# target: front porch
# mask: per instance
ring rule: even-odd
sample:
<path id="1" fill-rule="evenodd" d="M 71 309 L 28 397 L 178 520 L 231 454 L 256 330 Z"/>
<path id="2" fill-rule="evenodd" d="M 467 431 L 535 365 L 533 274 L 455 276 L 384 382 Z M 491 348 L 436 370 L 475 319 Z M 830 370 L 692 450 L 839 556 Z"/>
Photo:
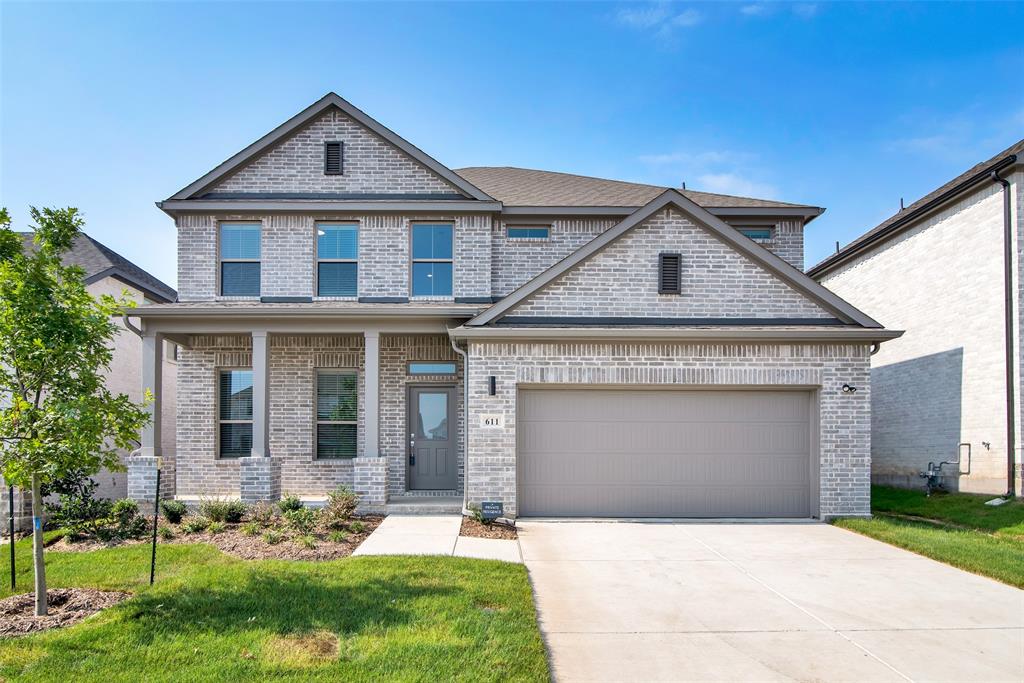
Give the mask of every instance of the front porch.
<path id="1" fill-rule="evenodd" d="M 202 331 L 194 320 L 190 325 L 147 322 L 144 338 L 143 383 L 155 395 L 149 411 L 160 416 L 162 338 L 178 342 L 177 414 L 173 425 L 154 422 L 142 433 L 142 448 L 129 459 L 129 497 L 151 501 L 155 493 L 157 464 L 162 468 L 161 496 L 193 501 L 211 497 L 239 498 L 245 502 L 271 501 L 292 493 L 315 507 L 337 486 L 348 486 L 360 496 L 362 512 L 461 512 L 464 487 L 464 452 L 463 361 L 443 332 L 374 329 L 350 330 L 351 324 L 319 325 L 323 333 L 298 326 L 244 331 Z M 177 452 L 163 459 L 159 450 L 160 430 L 176 429 Z M 445 329 L 436 319 L 424 327 Z"/>

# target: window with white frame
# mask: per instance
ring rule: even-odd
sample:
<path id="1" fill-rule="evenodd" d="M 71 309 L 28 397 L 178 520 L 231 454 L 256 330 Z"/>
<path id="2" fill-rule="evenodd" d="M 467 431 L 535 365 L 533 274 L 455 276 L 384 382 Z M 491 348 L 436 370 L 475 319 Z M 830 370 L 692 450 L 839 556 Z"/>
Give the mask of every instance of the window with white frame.
<path id="1" fill-rule="evenodd" d="M 251 455 L 252 447 L 253 412 L 253 373 L 251 369 L 219 370 L 218 392 L 219 414 L 218 450 L 219 456 L 223 458 L 246 457 Z"/>
<path id="2" fill-rule="evenodd" d="M 221 223 L 219 239 L 220 260 L 220 293 L 224 296 L 260 296 L 261 266 L 261 228 L 259 224 L 245 223 Z"/>
<path id="3" fill-rule="evenodd" d="M 357 454 L 358 376 L 355 371 L 327 370 L 318 370 L 316 374 L 316 457 L 325 459 L 334 458 L 354 458 Z"/>
<path id="4" fill-rule="evenodd" d="M 358 224 L 317 224 L 317 295 L 322 297 L 335 296 L 358 296 Z"/>
<path id="5" fill-rule="evenodd" d="M 412 296 L 417 297 L 451 297 L 453 292 L 453 224 L 434 224 L 418 223 L 412 225 Z"/>

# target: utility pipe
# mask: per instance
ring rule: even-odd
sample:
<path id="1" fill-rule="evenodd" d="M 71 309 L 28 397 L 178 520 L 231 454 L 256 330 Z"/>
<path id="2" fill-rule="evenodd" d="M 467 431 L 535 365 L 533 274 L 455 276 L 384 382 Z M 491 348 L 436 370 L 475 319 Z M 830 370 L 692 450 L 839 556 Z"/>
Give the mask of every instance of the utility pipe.
<path id="1" fill-rule="evenodd" d="M 469 429 L 469 361 L 468 352 L 463 350 L 456 344 L 456 340 L 451 335 L 452 328 L 448 328 L 450 344 L 453 350 L 462 357 L 463 361 L 463 484 L 464 491 L 462 515 L 469 514 L 468 501 L 469 479 L 469 461 L 468 457 Z"/>
<path id="2" fill-rule="evenodd" d="M 1006 403 L 1007 497 L 1012 499 L 1016 494 L 1015 385 L 1014 360 L 1015 353 L 1013 327 L 1014 316 L 1013 303 L 1013 234 L 1012 227 L 1010 183 L 999 175 L 999 171 L 995 170 L 989 175 L 992 182 L 1002 185 L 1004 233 L 1004 315 Z"/>

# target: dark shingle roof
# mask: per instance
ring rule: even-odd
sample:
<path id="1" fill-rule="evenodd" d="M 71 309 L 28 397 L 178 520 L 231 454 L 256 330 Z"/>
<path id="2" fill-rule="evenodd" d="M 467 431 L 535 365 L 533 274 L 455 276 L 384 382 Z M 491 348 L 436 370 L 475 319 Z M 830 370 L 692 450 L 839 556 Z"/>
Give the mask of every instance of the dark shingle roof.
<path id="1" fill-rule="evenodd" d="M 643 206 L 669 188 L 660 186 L 613 180 L 557 172 L 510 167 L 470 167 L 454 170 L 459 175 L 491 196 L 509 206 L 599 206 L 638 207 Z M 803 205 L 767 200 L 688 190 L 679 190 L 683 195 L 705 208 L 814 208 Z"/>
<path id="2" fill-rule="evenodd" d="M 809 269 L 807 273 L 813 277 L 820 276 L 852 258 L 870 243 L 880 244 L 884 240 L 899 233 L 904 226 L 908 227 L 920 217 L 930 213 L 944 202 L 938 202 L 943 195 L 954 192 L 958 186 L 965 185 L 960 191 L 973 187 L 974 183 L 984 178 L 971 179 L 988 171 L 990 167 L 1015 155 L 1019 162 L 1024 154 L 1024 138 L 989 159 L 977 164 L 969 169 L 888 218 L 847 245 L 838 252 L 828 257 Z"/>
<path id="3" fill-rule="evenodd" d="M 85 271 L 86 282 L 90 283 L 107 276 L 113 276 L 144 291 L 151 298 L 165 302 L 175 302 L 177 295 L 176 291 L 149 273 L 86 234 L 81 233 L 76 239 L 71 250 L 63 256 L 63 260 L 66 265 L 77 265 Z M 34 237 L 34 232 L 21 233 L 26 245 L 31 245 Z"/>

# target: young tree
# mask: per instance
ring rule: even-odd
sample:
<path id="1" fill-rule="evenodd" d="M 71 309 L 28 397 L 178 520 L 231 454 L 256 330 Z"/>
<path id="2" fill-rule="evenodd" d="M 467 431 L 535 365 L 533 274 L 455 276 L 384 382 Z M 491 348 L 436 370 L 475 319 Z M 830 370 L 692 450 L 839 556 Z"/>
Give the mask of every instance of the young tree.
<path id="1" fill-rule="evenodd" d="M 35 614 L 46 615 L 47 603 L 41 514 L 43 507 L 40 485 L 56 481 L 72 471 L 98 472 L 102 468 L 120 469 L 118 448 L 131 448 L 141 427 L 149 420 L 146 410 L 124 394 L 114 395 L 105 387 L 104 376 L 110 365 L 114 338 L 120 329 L 115 321 L 121 307 L 134 305 L 125 295 L 119 301 L 108 295 L 95 298 L 86 290 L 82 268 L 62 264 L 61 256 L 70 249 L 83 223 L 75 208 L 38 210 L 33 207 L 30 214 L 36 223 L 33 246 L 24 246 L 21 236 L 11 230 L 7 209 L 0 209 L 0 445 L 0 472 L 9 483 L 32 490 Z"/>

